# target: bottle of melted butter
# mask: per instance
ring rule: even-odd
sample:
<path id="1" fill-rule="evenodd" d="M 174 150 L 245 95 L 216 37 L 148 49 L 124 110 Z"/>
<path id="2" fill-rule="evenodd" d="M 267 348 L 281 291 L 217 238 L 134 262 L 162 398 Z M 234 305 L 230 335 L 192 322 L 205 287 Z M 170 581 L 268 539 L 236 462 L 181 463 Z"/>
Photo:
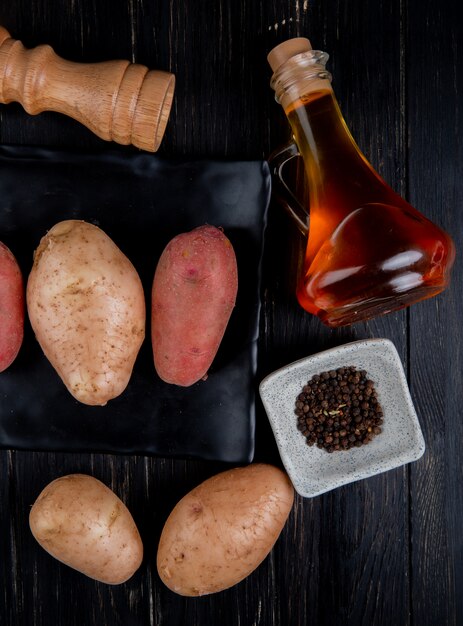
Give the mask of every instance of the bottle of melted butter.
<path id="1" fill-rule="evenodd" d="M 455 254 L 453 242 L 449 236 L 393 191 L 375 171 L 358 148 L 344 121 L 331 86 L 331 77 L 324 67 L 329 56 L 324 52 L 312 50 L 309 39 L 297 38 L 282 43 L 270 52 L 267 59 L 274 73 L 271 81 L 277 100 L 283 107 L 291 127 L 297 149 L 285 149 L 279 153 L 279 160 L 286 153 L 291 157 L 298 152 L 303 158 L 309 190 L 307 245 L 302 274 L 297 287 L 298 301 L 305 310 L 316 315 L 328 326 L 337 327 L 372 318 L 407 306 L 438 294 L 447 286 Z M 304 224 L 295 206 L 292 212 L 299 224 Z"/>

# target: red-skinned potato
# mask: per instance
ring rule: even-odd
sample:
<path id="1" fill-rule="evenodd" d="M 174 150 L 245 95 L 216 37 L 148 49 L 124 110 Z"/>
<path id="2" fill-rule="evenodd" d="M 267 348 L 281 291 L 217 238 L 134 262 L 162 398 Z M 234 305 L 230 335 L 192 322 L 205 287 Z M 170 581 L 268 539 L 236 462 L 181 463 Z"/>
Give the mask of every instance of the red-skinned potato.
<path id="1" fill-rule="evenodd" d="M 169 589 L 183 596 L 197 596 L 219 592 L 238 583 L 251 573 L 268 555 L 282 531 L 292 507 L 294 498 L 294 489 L 287 475 L 278 468 L 264 464 L 255 464 L 226 471 L 205 481 L 186 495 L 173 509 L 164 526 L 159 543 L 157 557 L 157 569 L 162 580 Z"/>
<path id="2" fill-rule="evenodd" d="M 232 244 L 220 229 L 213 226 L 205 225 L 177 236 L 168 243 L 159 260 L 155 273 L 152 290 L 152 344 L 155 368 L 160 378 L 165 382 L 182 386 L 189 386 L 204 378 L 218 350 L 235 304 L 238 286 L 238 276 L 236 259 Z"/>
<path id="3" fill-rule="evenodd" d="M 91 578 L 109 584 L 119 584 L 131 577 L 140 566 L 143 556 L 143 545 L 136 525 L 128 509 L 112 490 L 98 480 L 90 476 L 81 474 L 71 474 L 57 479 L 48 484 L 40 494 L 31 509 L 29 519 L 31 532 L 42 548 L 58 560 Z"/>
<path id="4" fill-rule="evenodd" d="M 90 405 L 103 405 L 123 392 L 129 381 L 135 361 L 145 335 L 146 308 L 143 289 L 139 276 L 132 264 L 111 239 L 98 227 L 84 221 L 68 220 L 56 224 L 42 239 L 35 253 L 33 266 L 27 284 L 27 305 L 31 324 L 41 348 L 73 396 L 82 403 Z"/>
<path id="5" fill-rule="evenodd" d="M 16 357 L 22 344 L 24 332 L 24 289 L 22 275 L 16 259 L 7 246 L 0 242 L 0 373 L 9 367 Z"/>

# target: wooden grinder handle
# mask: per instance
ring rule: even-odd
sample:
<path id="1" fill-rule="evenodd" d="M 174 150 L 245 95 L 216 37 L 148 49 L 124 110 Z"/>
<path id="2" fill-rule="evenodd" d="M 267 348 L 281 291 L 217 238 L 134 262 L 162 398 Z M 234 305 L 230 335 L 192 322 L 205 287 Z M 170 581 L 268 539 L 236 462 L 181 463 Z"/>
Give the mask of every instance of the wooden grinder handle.
<path id="1" fill-rule="evenodd" d="M 0 26 L 0 103 L 19 102 L 30 115 L 46 111 L 53 111 L 68 115 L 86 126 L 102 139 L 111 140 L 124 145 L 132 144 L 137 147 L 155 153 L 161 142 L 170 112 L 175 86 L 175 76 L 167 72 L 151 70 L 144 66 L 120 60 L 88 64 L 69 62 L 56 55 L 50 46 L 44 44 L 28 51 L 20 41 L 12 39 L 6 29 Z"/>

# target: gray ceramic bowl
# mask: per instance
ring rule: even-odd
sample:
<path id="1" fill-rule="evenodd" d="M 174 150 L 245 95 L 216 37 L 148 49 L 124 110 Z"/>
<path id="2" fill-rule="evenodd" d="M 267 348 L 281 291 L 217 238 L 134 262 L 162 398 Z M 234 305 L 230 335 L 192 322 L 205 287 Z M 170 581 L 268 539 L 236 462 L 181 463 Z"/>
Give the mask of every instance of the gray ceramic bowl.
<path id="1" fill-rule="evenodd" d="M 313 497 L 338 487 L 400 466 L 418 459 L 424 454 L 425 445 L 418 419 L 412 402 L 402 364 L 396 349 L 391 341 L 384 339 L 371 339 L 346 344 L 305 358 L 290 364 L 269 375 L 261 382 L 259 391 L 275 437 L 283 463 L 297 492 L 304 497 Z M 360 370 L 366 370 L 368 376 L 375 384 L 378 400 L 382 406 L 384 417 L 382 432 L 367 445 L 356 448 L 329 453 L 315 446 L 309 447 L 304 437 L 297 428 L 297 417 L 295 413 L 295 401 L 302 388 L 313 375 L 346 366 L 354 366 Z"/>

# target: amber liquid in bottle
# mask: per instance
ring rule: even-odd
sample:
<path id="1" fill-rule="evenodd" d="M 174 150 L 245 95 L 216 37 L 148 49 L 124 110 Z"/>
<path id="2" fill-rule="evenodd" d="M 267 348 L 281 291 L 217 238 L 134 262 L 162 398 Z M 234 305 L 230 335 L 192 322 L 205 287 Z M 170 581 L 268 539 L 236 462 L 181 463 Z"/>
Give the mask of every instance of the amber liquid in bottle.
<path id="1" fill-rule="evenodd" d="M 328 89 L 309 93 L 291 104 L 286 111 L 299 151 L 303 158 L 309 183 L 310 225 L 303 274 L 300 279 L 297 294 L 299 302 L 304 309 L 318 316 L 329 326 L 340 326 L 367 319 L 396 310 L 437 294 L 446 287 L 454 257 L 454 247 L 450 237 L 393 191 L 374 170 L 359 150 L 344 121 L 333 92 Z"/>

